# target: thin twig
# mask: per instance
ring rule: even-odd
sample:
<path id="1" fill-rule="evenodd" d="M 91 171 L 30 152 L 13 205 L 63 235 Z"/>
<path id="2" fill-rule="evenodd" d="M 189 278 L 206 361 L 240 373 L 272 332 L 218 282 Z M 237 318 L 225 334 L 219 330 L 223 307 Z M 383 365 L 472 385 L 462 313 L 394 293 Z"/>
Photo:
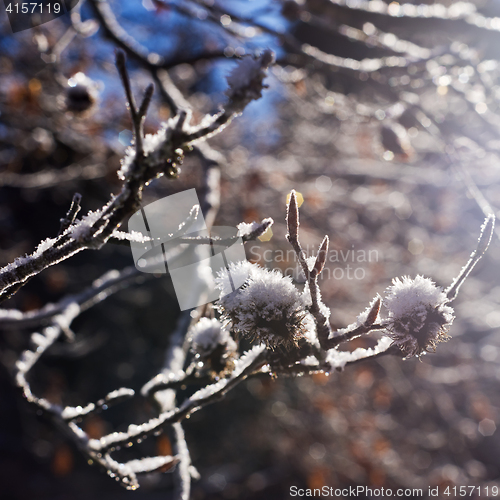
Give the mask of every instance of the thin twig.
<path id="1" fill-rule="evenodd" d="M 80 193 L 74 193 L 70 208 L 66 214 L 65 218 L 61 219 L 61 224 L 58 236 L 62 235 L 69 227 L 71 225 L 75 222 L 77 215 L 81 208 L 80 204 L 82 197 Z"/>
<path id="2" fill-rule="evenodd" d="M 490 244 L 495 224 L 495 218 L 493 214 L 490 214 L 485 220 L 481 230 L 476 250 L 472 253 L 467 264 L 462 269 L 449 288 L 445 291 L 449 302 L 452 302 L 456 297 L 461 286 L 465 280 L 477 263 L 482 257 Z"/>

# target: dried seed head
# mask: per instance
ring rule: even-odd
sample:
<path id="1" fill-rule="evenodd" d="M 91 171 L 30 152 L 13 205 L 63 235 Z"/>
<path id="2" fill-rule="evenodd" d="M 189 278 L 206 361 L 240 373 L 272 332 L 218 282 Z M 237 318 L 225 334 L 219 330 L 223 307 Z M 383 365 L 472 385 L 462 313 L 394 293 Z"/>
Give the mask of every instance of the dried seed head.
<path id="1" fill-rule="evenodd" d="M 414 279 L 407 277 L 395 278 L 392 285 L 387 289 L 384 303 L 389 313 L 388 318 L 385 323 L 393 341 L 393 345 L 397 345 L 407 358 L 421 355 L 426 352 L 433 352 L 437 343 L 445 341 L 449 338 L 447 332 L 454 319 L 454 311 L 448 304 L 448 300 L 441 288 L 436 286 L 430 279 L 418 276 Z"/>
<path id="2" fill-rule="evenodd" d="M 274 62 L 275 58 L 274 54 L 270 49 L 265 49 L 259 57 L 246 56 L 241 59 L 238 64 L 227 77 L 229 88 L 226 93 L 231 101 L 231 105 L 236 112 L 241 112 L 247 104 L 253 100 L 259 99 L 262 95 L 262 90 L 268 87 L 262 82 L 267 75 L 267 70 Z"/>
<path id="3" fill-rule="evenodd" d="M 306 310 L 306 306 L 301 294 L 292 283 L 291 278 L 285 277 L 277 270 L 270 271 L 248 262 L 241 262 L 230 266 L 229 271 L 233 277 L 245 272 L 248 278 L 242 288 L 220 298 L 217 306 L 224 320 L 232 325 L 233 330 L 239 334 L 252 340 L 263 342 L 270 348 L 280 346 L 290 348 L 297 344 L 300 339 L 307 337 L 308 331 L 314 329 L 313 323 L 310 315 Z M 217 280 L 218 286 L 222 292 L 230 290 L 228 272 L 222 272 Z"/>
<path id="4" fill-rule="evenodd" d="M 196 357 L 203 365 L 203 369 L 208 371 L 210 375 L 214 378 L 230 373 L 234 366 L 234 360 L 236 356 L 237 345 L 229 333 L 217 319 L 201 318 L 190 330 L 188 334 L 191 341 L 191 350 L 195 353 Z"/>

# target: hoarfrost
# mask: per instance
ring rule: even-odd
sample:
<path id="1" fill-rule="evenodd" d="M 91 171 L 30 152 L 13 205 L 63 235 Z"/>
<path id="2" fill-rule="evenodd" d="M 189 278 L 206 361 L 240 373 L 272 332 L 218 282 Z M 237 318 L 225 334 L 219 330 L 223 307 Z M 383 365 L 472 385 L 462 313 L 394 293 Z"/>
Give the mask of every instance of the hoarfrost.
<path id="1" fill-rule="evenodd" d="M 246 352 L 236 361 L 234 370 L 232 373 L 230 378 L 219 380 L 217 383 L 209 385 L 197 391 L 191 397 L 185 401 L 181 407 L 181 410 L 188 408 L 193 402 L 200 401 L 205 399 L 222 391 L 227 386 L 230 381 L 235 379 L 242 375 L 245 370 L 257 359 L 260 354 L 264 352 L 266 348 L 264 344 L 259 344 Z"/>
<path id="2" fill-rule="evenodd" d="M 393 279 L 393 285 L 388 288 L 384 302 L 389 313 L 388 318 L 384 323 L 393 340 L 393 344 L 398 346 L 407 358 L 434 351 L 436 344 L 448 339 L 447 331 L 453 322 L 454 316 L 454 310 L 448 305 L 449 299 L 441 288 L 435 285 L 431 279 L 418 276 L 414 279 L 407 277 Z"/>
<path id="3" fill-rule="evenodd" d="M 256 82 L 261 82 L 266 75 L 265 70 L 271 63 L 274 57 L 272 52 L 269 50 L 265 50 L 260 56 L 256 58 L 249 56 L 243 57 L 237 66 L 231 71 L 227 77 L 227 82 L 230 88 L 229 95 L 244 91 L 249 87 L 253 86 Z"/>
<path id="4" fill-rule="evenodd" d="M 237 225 L 238 232 L 238 236 L 242 237 L 245 236 L 249 235 L 256 230 L 261 226 L 261 224 L 254 221 L 250 223 L 241 222 L 241 223 Z"/>
<path id="5" fill-rule="evenodd" d="M 70 234 L 75 240 L 80 241 L 86 237 L 94 224 L 99 220 L 103 213 L 104 209 L 102 209 L 94 212 L 90 211 L 79 221 L 72 226 L 71 225 Z"/>
<path id="6" fill-rule="evenodd" d="M 420 309 L 422 305 L 427 306 L 435 307 L 447 301 L 447 298 L 440 287 L 436 286 L 432 280 L 418 274 L 415 279 L 405 276 L 400 279 L 395 277 L 393 280 L 393 285 L 388 288 L 386 297 L 384 303 L 389 312 L 390 318 L 400 318 L 405 316 Z"/>
<path id="7" fill-rule="evenodd" d="M 216 280 L 217 287 L 222 291 L 218 306 L 226 323 L 231 323 L 234 330 L 253 339 L 266 342 L 268 346 L 275 347 L 281 344 L 286 345 L 296 344 L 311 326 L 307 320 L 306 307 L 302 295 L 293 284 L 290 277 L 282 275 L 280 271 L 276 270 L 271 271 L 246 261 L 229 265 L 229 272 L 225 270 L 221 272 Z M 241 288 L 231 293 L 231 284 L 237 279 L 243 280 L 248 277 Z"/>
<path id="8" fill-rule="evenodd" d="M 57 239 L 55 238 L 47 238 L 38 244 L 37 248 L 32 254 L 23 256 L 16 259 L 11 263 L 4 267 L 0 269 L 0 274 L 12 271 L 21 266 L 27 264 L 32 261 L 38 258 L 47 250 L 53 246 Z M 4 317 L 0 315 L 0 319 Z"/>
<path id="9" fill-rule="evenodd" d="M 116 230 L 112 232 L 112 237 L 121 240 L 126 240 L 139 243 L 144 243 L 152 240 L 152 238 L 148 237 L 137 231 L 131 231 L 127 232 Z"/>
<path id="10" fill-rule="evenodd" d="M 316 366 L 318 365 L 318 361 L 315 356 L 309 355 L 300 361 L 300 365 L 301 364 L 305 366 Z"/>
<path id="11" fill-rule="evenodd" d="M 24 315 L 21 311 L 14 309 L 0 309 L 0 321 L 3 320 L 21 320 L 24 316 Z"/>
<path id="12" fill-rule="evenodd" d="M 64 408 L 62 412 L 61 417 L 65 420 L 72 420 L 82 415 L 82 414 L 86 414 L 94 410 L 96 406 L 92 403 L 90 403 L 84 407 L 79 406 L 75 407 L 71 407 L 69 406 Z"/>
<path id="13" fill-rule="evenodd" d="M 219 345 L 224 345 L 229 343 L 234 344 L 234 343 L 228 331 L 222 327 L 222 324 L 217 319 L 201 318 L 190 330 L 189 334 L 188 334 L 192 342 L 193 350 L 201 354 L 210 353 Z"/>
<path id="14" fill-rule="evenodd" d="M 113 391 L 108 394 L 105 399 L 108 401 L 110 401 L 118 399 L 123 399 L 133 397 L 135 393 L 133 389 L 123 387 Z"/>
<path id="15" fill-rule="evenodd" d="M 168 464 L 176 463 L 178 458 L 171 456 L 157 456 L 155 457 L 145 457 L 141 459 L 136 459 L 119 465 L 120 472 L 128 475 L 144 473 L 151 472 L 155 471 Z"/>
<path id="16" fill-rule="evenodd" d="M 330 364 L 333 369 L 340 368 L 338 369 L 343 369 L 347 363 L 370 357 L 387 350 L 392 345 L 392 340 L 388 337 L 385 336 L 380 339 L 375 347 L 366 349 L 362 348 L 358 348 L 351 352 L 347 351 L 341 351 L 334 349 L 329 350 L 326 357 L 326 361 Z"/>

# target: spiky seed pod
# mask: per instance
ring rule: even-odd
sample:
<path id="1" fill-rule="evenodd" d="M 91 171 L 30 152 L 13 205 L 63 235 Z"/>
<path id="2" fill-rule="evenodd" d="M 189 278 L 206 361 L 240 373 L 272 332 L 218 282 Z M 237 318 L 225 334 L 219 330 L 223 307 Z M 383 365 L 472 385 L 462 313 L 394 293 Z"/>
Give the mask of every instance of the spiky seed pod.
<path id="1" fill-rule="evenodd" d="M 65 104 L 66 110 L 76 114 L 90 114 L 97 102 L 98 97 L 97 84 L 83 73 L 79 72 L 69 79 L 65 97 Z"/>
<path id="2" fill-rule="evenodd" d="M 208 371 L 212 378 L 216 378 L 228 375 L 234 367 L 234 360 L 236 357 L 237 345 L 229 333 L 217 319 L 201 318 L 190 330 L 188 334 L 191 341 L 191 349 L 195 355 L 197 362 L 203 364 L 202 369 Z"/>
<path id="3" fill-rule="evenodd" d="M 233 278 L 242 275 L 247 276 L 245 284 L 234 292 L 225 295 L 231 288 L 227 270 L 220 274 L 217 280 L 218 286 L 222 294 L 217 306 L 222 315 L 222 319 L 232 325 L 232 329 L 237 333 L 253 341 L 264 342 L 271 350 L 281 345 L 287 349 L 297 346 L 299 339 L 307 337 L 309 331 L 314 329 L 314 324 L 301 294 L 293 284 L 291 278 L 285 277 L 277 270 L 270 271 L 246 261 L 230 265 L 229 272 Z"/>
<path id="4" fill-rule="evenodd" d="M 434 352 L 436 345 L 440 342 L 445 341 L 450 337 L 446 334 L 454 319 L 454 309 L 448 305 L 448 300 L 442 289 L 435 285 L 433 281 L 422 276 L 416 276 L 415 280 L 408 277 L 395 278 L 392 285 L 387 289 L 384 303 L 388 311 L 388 318 L 385 322 L 388 330 L 393 341 L 393 345 L 397 345 L 406 357 L 420 356 L 426 352 Z"/>
<path id="5" fill-rule="evenodd" d="M 267 49 L 262 52 L 260 56 L 254 57 L 248 55 L 243 57 L 235 68 L 231 71 L 227 77 L 227 82 L 230 88 L 225 92 L 231 102 L 231 108 L 240 113 L 250 101 L 258 99 L 262 96 L 262 90 L 268 86 L 262 82 L 267 75 L 267 69 L 275 62 L 275 55 L 271 50 Z"/>

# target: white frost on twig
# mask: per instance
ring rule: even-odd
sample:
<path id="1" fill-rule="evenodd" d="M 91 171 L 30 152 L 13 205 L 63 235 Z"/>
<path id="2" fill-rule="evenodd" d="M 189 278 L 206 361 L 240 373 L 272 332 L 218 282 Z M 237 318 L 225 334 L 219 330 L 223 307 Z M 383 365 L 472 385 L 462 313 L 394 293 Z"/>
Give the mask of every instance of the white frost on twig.
<path id="1" fill-rule="evenodd" d="M 242 237 L 245 236 L 249 235 L 260 227 L 262 225 L 259 223 L 254 221 L 250 223 L 248 223 L 242 222 L 237 225 L 238 232 L 238 236 Z"/>
<path id="2" fill-rule="evenodd" d="M 162 123 L 157 133 L 153 134 L 146 134 L 143 139 L 143 152 L 145 157 L 151 156 L 155 153 L 160 151 L 163 145 L 167 143 L 169 139 L 169 132 L 177 127 L 178 119 L 178 115 Z M 119 179 L 124 180 L 132 173 L 135 160 L 136 160 L 136 149 L 131 146 L 126 149 L 125 154 L 121 161 L 121 167 L 117 174 L 118 174 Z"/>
<path id="3" fill-rule="evenodd" d="M 235 363 L 235 367 L 230 378 L 220 380 L 214 384 L 209 385 L 199 390 L 186 400 L 181 407 L 181 410 L 189 407 L 194 402 L 204 400 L 211 396 L 223 391 L 228 384 L 233 380 L 241 376 L 246 369 L 250 366 L 265 349 L 265 344 L 260 344 L 245 352 Z"/>
<path id="4" fill-rule="evenodd" d="M 178 461 L 177 457 L 169 456 L 158 456 L 154 457 L 146 457 L 129 461 L 123 464 L 119 464 L 120 473 L 131 476 L 131 475 L 136 474 L 151 472 L 153 472 L 168 464 L 172 464 Z"/>
<path id="5" fill-rule="evenodd" d="M 120 240 L 125 240 L 139 243 L 143 243 L 154 240 L 149 237 L 144 235 L 138 231 L 132 231 L 126 232 L 118 230 L 114 230 L 112 234 L 112 238 L 113 237 Z"/>
<path id="6" fill-rule="evenodd" d="M 22 312 L 16 309 L 0 309 L 0 321 L 3 320 L 19 320 L 23 319 L 24 315 Z"/>
<path id="7" fill-rule="evenodd" d="M 133 397 L 135 393 L 134 390 L 130 389 L 131 388 L 122 387 L 111 392 L 107 395 L 105 399 L 108 401 L 116 400 L 117 399 L 122 399 L 126 398 Z"/>
<path id="8" fill-rule="evenodd" d="M 102 215 L 105 207 L 101 209 L 94 212 L 90 211 L 79 221 L 72 225 L 69 230 L 71 235 L 76 241 L 80 241 L 86 237 L 94 224 L 97 222 Z"/>
<path id="9" fill-rule="evenodd" d="M 23 256 L 16 259 L 11 263 L 0 269 L 0 274 L 12 271 L 22 265 L 25 265 L 41 256 L 45 251 L 52 247 L 55 242 L 56 242 L 56 238 L 48 238 L 39 243 L 36 249 L 32 254 Z"/>
<path id="10" fill-rule="evenodd" d="M 358 348 L 351 352 L 347 351 L 341 351 L 334 349 L 329 350 L 326 357 L 326 360 L 333 369 L 343 369 L 347 363 L 370 357 L 385 351 L 391 346 L 392 340 L 388 337 L 385 336 L 380 339 L 375 347 L 366 349 L 362 348 Z"/>
<path id="11" fill-rule="evenodd" d="M 89 413 L 95 409 L 95 405 L 93 403 L 89 403 L 84 407 L 81 406 L 73 407 L 68 406 L 63 409 L 61 416 L 64 420 L 72 420 L 80 416 L 80 415 Z"/>

